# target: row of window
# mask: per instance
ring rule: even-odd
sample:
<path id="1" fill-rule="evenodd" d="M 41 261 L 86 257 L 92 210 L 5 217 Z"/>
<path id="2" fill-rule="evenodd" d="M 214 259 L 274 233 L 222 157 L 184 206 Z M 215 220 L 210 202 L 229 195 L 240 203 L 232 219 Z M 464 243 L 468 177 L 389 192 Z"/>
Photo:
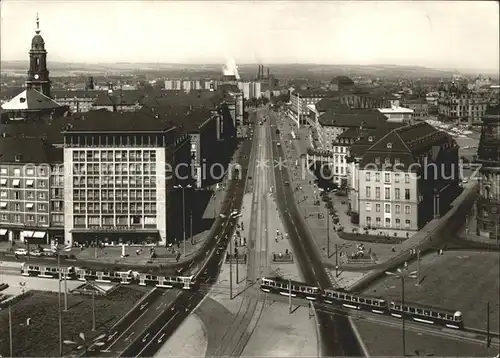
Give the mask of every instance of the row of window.
<path id="1" fill-rule="evenodd" d="M 99 151 L 93 150 L 83 151 L 79 150 L 75 150 L 73 153 L 73 161 L 75 162 L 90 161 L 88 162 L 97 161 L 147 161 L 156 162 L 156 150 L 129 150 L 131 151 L 123 150 L 107 150 Z"/>
<path id="2" fill-rule="evenodd" d="M 384 204 L 384 212 L 388 214 L 392 213 L 391 212 L 391 204 Z M 399 204 L 395 204 L 394 206 L 394 210 L 395 214 L 400 214 L 401 212 L 401 205 Z M 411 214 L 411 206 L 409 205 L 404 205 L 404 213 L 407 214 Z M 365 208 L 368 213 L 372 210 L 372 203 L 366 203 L 366 207 Z M 380 212 L 381 208 L 381 204 L 375 204 L 375 210 L 376 212 Z"/>
<path id="3" fill-rule="evenodd" d="M 31 167 L 15 168 L 13 170 L 13 176 L 16 176 L 20 177 L 21 175 L 26 176 L 35 176 L 35 172 L 38 176 L 47 176 L 49 172 L 49 167 L 47 166 L 39 166 L 35 168 L 36 167 L 29 166 Z M 0 173 L 3 177 L 3 175 L 8 175 L 8 168 L 4 167 L 0 168 Z"/>
<path id="4" fill-rule="evenodd" d="M 11 179 L 10 183 L 12 187 L 21 187 L 21 184 L 24 183 L 23 187 L 31 188 L 35 188 L 35 180 L 33 179 L 26 179 L 22 181 L 20 180 L 22 179 Z M 36 180 L 36 187 L 39 188 L 46 188 L 47 186 L 47 181 L 45 180 Z M 6 178 L 1 178 L 0 181 L 0 185 L 4 187 L 8 186 L 8 179 Z"/>
<path id="5" fill-rule="evenodd" d="M 75 227 L 82 226 L 95 226 L 99 227 L 104 226 L 119 226 L 142 225 L 146 225 L 150 226 L 155 225 L 157 221 L 156 216 L 140 216 L 134 215 L 129 217 L 128 215 L 118 216 L 108 215 L 110 216 L 87 216 L 74 216 L 73 223 Z"/>
<path id="6" fill-rule="evenodd" d="M 391 188 L 387 187 L 385 188 L 384 189 L 384 200 L 402 200 L 401 195 L 401 189 L 399 188 L 394 188 L 394 197 L 395 198 L 391 199 Z M 368 186 L 365 189 L 366 199 L 372 198 L 372 188 Z M 411 200 L 411 194 L 410 189 L 404 189 L 404 200 Z M 375 199 L 381 199 L 381 188 L 379 187 L 375 187 Z"/>
<path id="7" fill-rule="evenodd" d="M 33 192 L 35 191 L 25 191 L 24 194 L 24 200 L 35 200 L 35 198 L 38 200 L 47 200 L 47 192 L 45 191 Z M 0 192 L 0 198 L 8 200 L 8 199 L 15 200 L 23 200 L 22 193 L 21 191 L 10 191 L 11 194 L 9 199 L 9 191 L 3 190 L 1 191 Z"/>
<path id="8" fill-rule="evenodd" d="M 391 178 L 391 173 L 384 173 L 384 183 L 392 183 Z M 399 173 L 394 173 L 394 183 L 400 183 L 401 178 L 401 174 Z M 372 178 L 371 172 L 366 172 L 365 181 L 367 182 L 371 182 Z M 375 182 L 380 182 L 381 176 L 379 172 L 375 172 L 374 175 Z M 406 184 L 410 183 L 410 176 L 407 172 L 404 175 L 404 183 L 407 183 Z M 398 164 L 397 158 L 396 157 L 396 163 L 394 164 Z"/>
<path id="9" fill-rule="evenodd" d="M 47 211 L 47 204 L 43 203 L 39 203 L 35 206 L 35 203 L 31 202 L 23 203 L 23 204 L 16 202 L 15 203 L 11 203 L 11 208 L 12 206 L 13 211 L 34 211 L 36 206 L 37 210 L 38 211 Z M 0 210 L 8 210 L 8 202 L 0 202 Z M 25 209 L 26 210 L 22 210 L 20 209 Z"/>
<path id="10" fill-rule="evenodd" d="M 18 224 L 35 225 L 36 223 L 43 224 L 47 223 L 47 215 L 36 215 L 30 214 L 23 216 L 19 214 L 15 214 L 11 215 L 2 213 L 0 215 L 0 221 L 5 222 L 12 222 Z M 63 223 L 63 215 L 59 215 L 58 219 L 62 219 L 58 223 Z"/>
<path id="11" fill-rule="evenodd" d="M 135 176 L 131 177 L 125 176 L 100 176 L 90 177 L 73 177 L 73 187 L 114 187 L 112 186 L 120 187 L 156 187 L 156 177 L 150 176 L 141 177 Z"/>
<path id="12" fill-rule="evenodd" d="M 155 213 L 157 208 L 156 203 L 122 203 L 87 203 L 75 202 L 73 206 L 74 213 L 100 213 L 98 212 L 107 213 L 111 213 L 115 212 L 124 213 L 131 212 L 142 213 L 143 211 L 146 213 Z"/>
<path id="13" fill-rule="evenodd" d="M 101 174 L 105 175 L 120 174 L 129 174 L 133 175 L 148 174 L 156 174 L 156 163 L 147 163 L 115 164 L 106 163 L 96 164 L 83 164 L 75 163 L 73 166 L 73 174 Z"/>
<path id="14" fill-rule="evenodd" d="M 375 226 L 380 227 L 382 227 L 382 221 L 380 217 L 376 217 L 375 220 Z M 401 228 L 401 221 L 399 218 L 395 218 L 394 223 L 396 228 Z M 389 218 L 385 218 L 384 225 L 384 227 L 391 227 L 391 219 Z M 411 224 L 411 220 L 406 219 L 404 224 L 404 228 L 410 228 Z M 372 225 L 372 219 L 369 215 L 366 218 L 366 225 Z"/>
<path id="15" fill-rule="evenodd" d="M 118 200 L 144 200 L 148 201 L 150 200 L 157 201 L 157 190 L 146 189 L 142 190 L 141 189 L 121 190 L 106 189 L 98 190 L 90 190 L 74 189 L 73 192 L 73 200 L 75 201 L 82 200 L 80 201 L 91 200 L 89 201 L 95 200 L 100 201 L 111 200 L 109 201 Z"/>

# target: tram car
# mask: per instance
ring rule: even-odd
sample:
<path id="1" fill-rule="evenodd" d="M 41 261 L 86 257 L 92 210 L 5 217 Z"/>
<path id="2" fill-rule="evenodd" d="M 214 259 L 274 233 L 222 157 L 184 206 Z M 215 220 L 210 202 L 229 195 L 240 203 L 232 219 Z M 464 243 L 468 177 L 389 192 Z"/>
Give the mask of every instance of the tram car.
<path id="1" fill-rule="evenodd" d="M 185 289 L 189 290 L 193 288 L 194 282 L 193 276 L 184 277 L 180 276 L 161 276 L 149 274 L 139 273 L 138 274 L 139 285 L 144 286 L 153 285 L 157 287 L 166 288 L 176 288 Z"/>
<path id="2" fill-rule="evenodd" d="M 448 311 L 441 309 L 437 309 L 419 304 L 407 303 L 405 301 L 404 308 L 400 301 L 391 301 L 388 306 L 390 315 L 396 318 L 402 318 L 403 316 L 416 322 L 425 324 L 445 326 L 452 329 L 464 329 L 464 324 L 462 314 L 460 311 Z"/>
<path id="3" fill-rule="evenodd" d="M 304 284 L 296 281 L 288 280 L 281 278 L 262 278 L 260 286 L 261 290 L 268 293 L 272 293 L 281 295 L 285 296 L 289 296 L 308 299 L 309 300 L 314 301 L 318 300 L 321 296 L 321 290 L 317 287 Z"/>
<path id="4" fill-rule="evenodd" d="M 379 314 L 388 314 L 388 305 L 386 299 L 364 296 L 360 296 L 351 294 L 347 292 L 334 290 L 324 290 L 323 292 L 322 299 L 324 303 L 334 304 L 338 304 L 350 309 L 371 311 L 371 312 Z"/>
<path id="5" fill-rule="evenodd" d="M 36 264 L 22 263 L 21 268 L 21 274 L 24 276 L 31 276 L 43 278 L 52 278 L 57 279 L 59 276 L 59 269 L 61 272 L 61 278 L 72 280 L 75 279 L 75 268 L 71 266 L 69 267 L 61 267 L 50 265 L 42 265 Z"/>

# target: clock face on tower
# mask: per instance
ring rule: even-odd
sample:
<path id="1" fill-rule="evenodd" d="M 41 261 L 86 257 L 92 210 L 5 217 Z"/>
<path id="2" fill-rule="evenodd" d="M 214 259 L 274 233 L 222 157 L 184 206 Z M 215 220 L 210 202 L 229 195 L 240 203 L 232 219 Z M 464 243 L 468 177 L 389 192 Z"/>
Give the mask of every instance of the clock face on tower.
<path id="1" fill-rule="evenodd" d="M 35 79 L 38 79 L 39 77 L 38 73 L 37 75 L 36 73 L 34 76 Z"/>

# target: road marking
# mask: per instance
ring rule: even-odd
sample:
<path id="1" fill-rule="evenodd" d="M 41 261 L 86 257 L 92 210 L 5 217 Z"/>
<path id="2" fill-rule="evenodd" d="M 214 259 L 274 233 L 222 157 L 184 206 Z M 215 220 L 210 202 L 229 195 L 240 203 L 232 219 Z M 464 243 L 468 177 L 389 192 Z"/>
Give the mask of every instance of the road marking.
<path id="1" fill-rule="evenodd" d="M 165 335 L 163 332 L 163 331 L 177 315 L 178 313 L 176 312 L 165 324 L 151 340 L 148 344 L 146 344 L 142 350 L 136 355 L 136 358 L 140 356 L 155 339 L 157 339 L 158 335 L 162 334 Z M 157 343 L 161 343 L 161 340 L 160 342 Z M 143 341 L 144 343 L 144 340 Z"/>
<path id="2" fill-rule="evenodd" d="M 150 334 L 151 333 L 147 333 L 143 338 L 142 341 L 143 343 L 146 342 L 147 338 Z"/>
<path id="3" fill-rule="evenodd" d="M 111 345 L 109 345 L 107 349 L 111 349 L 121 338 L 123 336 L 144 316 L 147 313 L 148 309 L 146 309 L 136 320 L 123 331 Z M 129 337 L 133 334 L 134 333 L 132 333 Z"/>
<path id="4" fill-rule="evenodd" d="M 164 333 L 163 333 L 160 338 L 159 338 L 157 342 L 160 343 L 161 343 L 166 334 Z"/>
<path id="5" fill-rule="evenodd" d="M 145 303 L 140 306 L 140 311 L 142 311 L 148 304 L 149 303 Z"/>
<path id="6" fill-rule="evenodd" d="M 132 332 L 129 336 L 125 338 L 126 343 L 128 340 L 129 342 L 131 338 L 135 333 L 136 332 Z"/>
<path id="7" fill-rule="evenodd" d="M 160 305 L 155 309 L 158 310 L 163 306 L 166 304 L 164 303 L 160 303 Z"/>
<path id="8" fill-rule="evenodd" d="M 108 342 L 112 340 L 118 333 L 116 330 L 112 335 L 109 336 L 107 340 Z"/>

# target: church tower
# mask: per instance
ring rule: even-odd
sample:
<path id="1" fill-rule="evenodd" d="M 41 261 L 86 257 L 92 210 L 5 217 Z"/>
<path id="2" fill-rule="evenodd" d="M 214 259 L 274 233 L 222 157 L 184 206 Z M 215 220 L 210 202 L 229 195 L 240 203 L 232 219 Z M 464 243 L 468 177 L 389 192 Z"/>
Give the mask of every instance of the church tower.
<path id="1" fill-rule="evenodd" d="M 47 68 L 47 52 L 45 49 L 45 44 L 44 40 L 40 34 L 38 13 L 37 16 L 36 27 L 37 25 L 36 33 L 32 40 L 30 52 L 29 51 L 30 63 L 28 73 L 28 78 L 26 82 L 26 89 L 35 89 L 47 96 L 50 97 L 51 83 L 49 76 L 49 72 Z"/>

